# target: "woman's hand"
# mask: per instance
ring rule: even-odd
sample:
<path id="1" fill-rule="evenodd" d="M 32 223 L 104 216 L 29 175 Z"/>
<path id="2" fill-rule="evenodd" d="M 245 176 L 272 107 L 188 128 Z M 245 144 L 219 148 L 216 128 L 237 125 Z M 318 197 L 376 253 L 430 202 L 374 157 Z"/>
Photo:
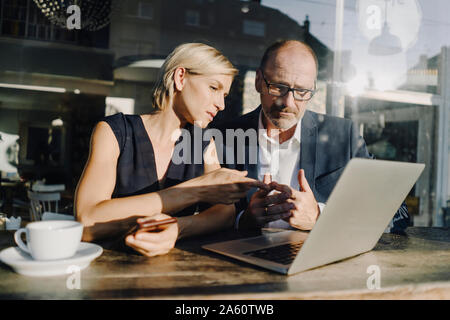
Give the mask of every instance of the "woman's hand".
<path id="1" fill-rule="evenodd" d="M 225 168 L 221 168 L 191 180 L 190 185 L 198 189 L 199 201 L 216 204 L 232 204 L 238 201 L 242 198 L 246 197 L 246 194 L 251 188 L 256 187 L 269 190 L 269 187 L 263 182 L 250 178 L 246 177 L 248 171 L 241 171 Z"/>
<path id="2" fill-rule="evenodd" d="M 160 226 L 161 231 L 147 232 L 138 232 L 130 235 L 125 238 L 125 243 L 137 251 L 146 256 L 149 257 L 166 254 L 173 248 L 178 237 L 179 230 L 178 229 L 178 223 L 171 223 L 173 224 Z M 170 216 L 163 214 L 159 214 L 150 218 L 156 220 L 161 220 L 170 218 Z M 137 219 L 139 220 L 148 220 L 148 218 Z"/>

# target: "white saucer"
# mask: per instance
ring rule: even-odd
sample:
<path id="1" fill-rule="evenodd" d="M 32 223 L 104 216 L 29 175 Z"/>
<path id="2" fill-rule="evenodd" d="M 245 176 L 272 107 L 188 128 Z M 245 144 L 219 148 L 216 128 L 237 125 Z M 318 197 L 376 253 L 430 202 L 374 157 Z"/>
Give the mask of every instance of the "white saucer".
<path id="1" fill-rule="evenodd" d="M 103 250 L 101 246 L 94 244 L 85 242 L 81 242 L 75 255 L 70 258 L 58 260 L 42 261 L 35 260 L 28 254 L 24 252 L 17 247 L 10 247 L 1 251 L 0 254 L 0 261 L 8 265 L 18 273 L 23 275 L 32 276 L 53 276 L 73 273 L 74 269 L 68 268 L 72 266 L 77 266 L 81 270 L 87 267 L 91 262 L 102 254 Z"/>

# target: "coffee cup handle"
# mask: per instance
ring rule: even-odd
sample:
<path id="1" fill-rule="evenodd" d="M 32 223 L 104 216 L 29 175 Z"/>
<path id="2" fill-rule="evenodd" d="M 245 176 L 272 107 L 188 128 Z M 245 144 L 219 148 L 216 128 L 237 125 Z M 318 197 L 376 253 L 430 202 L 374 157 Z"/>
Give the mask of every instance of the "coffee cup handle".
<path id="1" fill-rule="evenodd" d="M 21 228 L 15 232 L 14 237 L 16 243 L 19 247 L 22 250 L 30 254 L 31 254 L 26 244 L 22 241 L 21 236 L 22 233 L 26 232 L 26 230 L 25 228 Z"/>

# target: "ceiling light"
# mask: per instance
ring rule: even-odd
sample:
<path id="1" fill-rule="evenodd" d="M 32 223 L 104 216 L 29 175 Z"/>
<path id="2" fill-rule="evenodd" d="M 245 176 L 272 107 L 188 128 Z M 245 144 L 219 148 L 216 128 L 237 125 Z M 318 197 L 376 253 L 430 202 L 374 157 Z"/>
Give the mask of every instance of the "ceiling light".
<path id="1" fill-rule="evenodd" d="M 5 88 L 19 89 L 30 90 L 38 91 L 55 92 L 62 93 L 67 92 L 65 88 L 56 87 L 40 86 L 30 85 L 14 84 L 4 83 L 0 83 L 0 87 Z"/>

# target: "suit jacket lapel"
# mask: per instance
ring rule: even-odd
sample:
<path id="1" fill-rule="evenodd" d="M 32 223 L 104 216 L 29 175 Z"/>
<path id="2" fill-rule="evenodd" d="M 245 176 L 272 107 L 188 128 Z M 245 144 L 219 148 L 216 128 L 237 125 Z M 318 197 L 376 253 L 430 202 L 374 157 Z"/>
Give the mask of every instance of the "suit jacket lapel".
<path id="1" fill-rule="evenodd" d="M 301 137 L 300 160 L 300 168 L 304 169 L 306 178 L 313 192 L 315 191 L 315 170 L 316 156 L 317 134 L 317 130 L 316 121 L 314 118 L 312 112 L 306 111 L 302 119 L 301 126 Z"/>

